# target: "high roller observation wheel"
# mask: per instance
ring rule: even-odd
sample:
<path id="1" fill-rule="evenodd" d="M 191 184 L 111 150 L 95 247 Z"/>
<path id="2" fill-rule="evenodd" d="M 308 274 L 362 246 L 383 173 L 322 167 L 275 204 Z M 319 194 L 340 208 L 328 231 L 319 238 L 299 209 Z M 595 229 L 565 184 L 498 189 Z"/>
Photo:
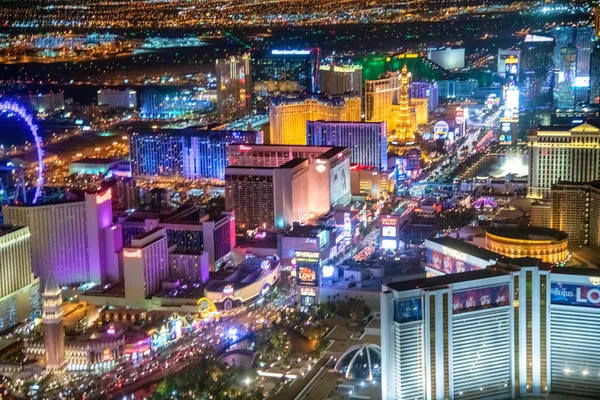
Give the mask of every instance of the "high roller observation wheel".
<path id="1" fill-rule="evenodd" d="M 34 139 L 36 149 L 38 165 L 37 180 L 35 194 L 32 201 L 35 204 L 39 197 L 41 197 L 43 183 L 44 183 L 43 173 L 44 167 L 43 160 L 44 152 L 42 146 L 42 141 L 38 133 L 38 125 L 35 124 L 33 120 L 33 115 L 29 113 L 26 109 L 19 104 L 11 101 L 2 101 L 0 104 L 0 113 L 11 112 L 17 114 L 27 125 Z"/>

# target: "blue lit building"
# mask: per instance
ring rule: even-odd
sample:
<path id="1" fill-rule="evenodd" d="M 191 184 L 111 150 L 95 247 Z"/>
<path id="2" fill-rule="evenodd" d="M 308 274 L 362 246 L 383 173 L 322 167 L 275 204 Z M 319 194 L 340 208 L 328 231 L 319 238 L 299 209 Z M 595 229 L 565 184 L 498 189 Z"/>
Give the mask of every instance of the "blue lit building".
<path id="1" fill-rule="evenodd" d="M 193 128 L 185 129 L 164 129 L 135 132 L 130 136 L 130 149 L 132 168 L 132 175 L 137 176 L 148 176 L 179 177 L 189 179 L 224 179 L 224 175 L 227 164 L 227 144 L 262 144 L 262 133 L 253 131 L 210 131 Z"/>
<path id="2" fill-rule="evenodd" d="M 142 118 L 159 119 L 169 119 L 192 113 L 200 113 L 210 111 L 213 107 L 212 100 L 215 100 L 209 95 L 199 91 L 183 89 L 176 89 L 172 88 L 169 90 L 162 88 L 150 88 L 142 91 L 141 96 L 141 106 L 140 115 Z"/>
<path id="3" fill-rule="evenodd" d="M 308 146 L 331 146 L 348 147 L 351 151 L 351 163 L 374 168 L 381 171 L 387 170 L 387 130 L 385 122 L 341 122 L 319 121 L 307 121 L 307 137 L 306 141 Z"/>

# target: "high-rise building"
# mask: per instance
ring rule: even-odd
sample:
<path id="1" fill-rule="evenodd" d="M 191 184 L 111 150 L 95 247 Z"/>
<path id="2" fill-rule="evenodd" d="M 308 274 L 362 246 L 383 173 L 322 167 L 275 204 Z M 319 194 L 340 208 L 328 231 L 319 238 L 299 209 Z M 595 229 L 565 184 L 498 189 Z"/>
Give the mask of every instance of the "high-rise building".
<path id="1" fill-rule="evenodd" d="M 557 69 L 558 76 L 556 82 L 557 88 L 563 86 L 563 93 L 566 75 L 570 74 L 572 61 L 574 58 L 575 70 L 574 77 L 571 85 L 575 103 L 584 102 L 588 101 L 590 82 L 590 75 L 592 48 L 592 39 L 594 31 L 592 26 L 561 26 L 553 28 L 552 33 L 555 39 L 556 49 L 554 56 L 554 64 Z M 570 53 L 573 51 L 576 53 L 574 56 Z M 575 49 L 565 51 L 566 48 Z"/>
<path id="2" fill-rule="evenodd" d="M 28 318 L 33 314 L 39 311 L 39 279 L 34 277 L 31 269 L 30 246 L 30 236 L 29 228 L 0 225 L 0 330 L 4 330 Z"/>
<path id="3" fill-rule="evenodd" d="M 162 283 L 169 280 L 169 248 L 167 238 L 166 229 L 162 228 L 155 228 L 133 239 L 128 247 L 123 248 L 123 262 L 125 297 L 128 305 L 137 306 L 143 306 L 146 299 L 160 290 Z"/>
<path id="4" fill-rule="evenodd" d="M 409 99 L 409 92 L 412 76 L 408 71 L 406 65 L 401 70 L 399 91 L 397 92 L 397 96 L 393 101 L 393 111 L 395 115 L 395 119 L 396 123 L 393 135 L 389 140 L 401 142 L 414 141 L 414 125 L 411 119 L 411 113 Z"/>
<path id="5" fill-rule="evenodd" d="M 45 94 L 40 93 L 28 95 L 28 99 L 30 104 L 34 111 L 40 113 L 44 113 L 48 112 L 50 113 L 61 110 L 64 110 L 65 106 L 64 96 L 64 92 L 60 91 L 56 92 L 52 92 Z"/>
<path id="6" fill-rule="evenodd" d="M 419 82 L 412 82 L 410 86 L 410 98 L 426 98 L 428 101 L 428 111 L 432 112 L 438 107 L 439 99 L 439 88 L 437 83 Z"/>
<path id="7" fill-rule="evenodd" d="M 180 118 L 183 116 L 192 116 L 196 113 L 210 111 L 217 97 L 215 91 L 208 91 L 195 88 L 191 89 L 185 88 L 172 88 L 155 86 L 142 90 L 140 97 L 140 111 L 139 115 L 141 118 L 156 119 L 165 119 Z"/>
<path id="8" fill-rule="evenodd" d="M 232 56 L 227 59 L 216 59 L 217 97 L 217 110 L 223 119 L 239 118 L 251 113 L 252 109 L 252 85 L 250 59 L 250 54 L 245 54 L 241 56 Z"/>
<path id="9" fill-rule="evenodd" d="M 590 103 L 596 104 L 600 103 L 600 42 L 596 42 L 596 43 L 593 47 L 591 60 L 590 77 Z"/>
<path id="10" fill-rule="evenodd" d="M 597 317 L 599 275 L 596 269 L 566 268 L 539 268 L 535 259 L 526 259 L 513 263 L 500 259 L 495 264 L 480 270 L 385 284 L 381 296 L 381 350 L 382 399 L 511 399 L 531 396 L 544 397 L 548 394 L 586 397 L 595 396 L 600 390 L 600 380 L 590 378 L 600 367 L 596 352 L 600 323 Z M 441 257 L 468 258 L 461 247 Z M 584 335 L 580 330 L 582 326 L 589 330 Z"/>
<path id="11" fill-rule="evenodd" d="M 162 210 L 154 212 L 143 211 L 129 213 L 118 218 L 118 226 L 122 228 L 123 236 L 123 242 L 126 246 L 130 244 L 132 240 L 144 233 L 156 228 L 165 228 L 169 246 L 174 246 L 176 252 L 196 254 L 203 252 L 208 253 L 208 263 L 213 270 L 226 261 L 236 244 L 235 231 L 235 216 L 233 211 L 222 212 L 220 216 L 212 217 L 202 212 L 199 207 L 187 205 L 167 213 Z"/>
<path id="12" fill-rule="evenodd" d="M 243 167 L 231 166 L 227 168 L 225 181 L 226 199 L 226 208 L 236 210 L 236 224 L 246 229 L 260 227 L 271 228 L 275 227 L 280 228 L 292 226 L 294 222 L 306 222 L 309 217 L 309 164 L 308 159 L 296 158 L 278 167 Z"/>
<path id="13" fill-rule="evenodd" d="M 63 325 L 63 316 L 61 290 L 51 273 L 45 282 L 43 296 L 43 330 L 45 354 L 45 366 L 47 370 L 60 372 L 66 368 L 65 355 L 65 335 Z"/>
<path id="14" fill-rule="evenodd" d="M 353 95 L 348 96 L 328 98 L 319 97 L 297 98 L 284 98 L 273 100 L 269 108 L 270 130 L 270 144 L 306 145 L 306 122 L 315 120 L 359 122 L 361 118 L 361 102 L 360 97 Z"/>
<path id="15" fill-rule="evenodd" d="M 51 275 L 62 286 L 86 282 L 102 283 L 106 281 L 110 269 L 118 268 L 117 252 L 120 248 L 112 232 L 112 199 L 111 188 L 103 192 L 85 194 L 83 199 L 66 200 L 61 202 L 50 203 L 38 202 L 34 205 L 28 204 L 8 205 L 3 207 L 4 221 L 8 224 L 28 227 L 31 234 L 31 254 L 32 270 L 35 276 L 40 278 L 42 286 Z"/>
<path id="16" fill-rule="evenodd" d="M 319 86 L 320 92 L 330 95 L 340 95 L 352 92 L 356 93 L 362 99 L 362 65 L 336 65 L 332 63 L 328 65 L 323 65 L 319 67 Z"/>
<path id="17" fill-rule="evenodd" d="M 569 237 L 569 244 L 577 246 L 588 244 L 589 201 L 589 186 L 586 184 L 572 184 L 568 182 L 561 182 L 552 186 L 551 193 L 551 200 L 550 227 L 566 232 Z"/>
<path id="18" fill-rule="evenodd" d="M 575 46 L 577 49 L 577 77 L 584 78 L 589 78 L 590 74 L 591 55 L 593 46 L 592 39 L 594 34 L 594 30 L 592 26 L 582 26 L 575 29 Z"/>
<path id="19" fill-rule="evenodd" d="M 251 227 L 266 225 L 268 227 L 283 227 L 302 220 L 293 219 L 296 213 L 304 220 L 309 214 L 320 215 L 329 211 L 334 205 L 347 205 L 350 201 L 350 149 L 342 147 L 292 146 L 274 145 L 263 146 L 230 146 L 229 151 L 230 164 L 226 173 L 226 208 L 236 210 L 236 224 Z M 304 210 L 303 198 L 298 198 L 299 204 L 294 204 L 295 199 L 289 195 L 290 191 L 297 190 L 303 193 L 304 176 L 307 180 L 309 194 L 307 202 L 307 214 L 300 213 L 296 210 Z M 287 176 L 298 171 L 298 178 L 303 177 L 294 182 L 295 187 L 284 186 L 281 190 L 281 184 L 290 185 Z M 294 163 L 293 160 L 307 160 L 306 169 L 302 163 Z M 254 199 L 251 203 L 246 199 Z"/>
<path id="20" fill-rule="evenodd" d="M 558 26 L 553 28 L 551 33 L 554 38 L 555 42 L 555 48 L 556 50 L 553 57 L 554 67 L 559 68 L 560 67 L 562 58 L 561 52 L 561 48 L 574 47 L 575 35 L 575 27 L 571 26 Z"/>
<path id="21" fill-rule="evenodd" d="M 319 61 L 319 48 L 310 49 L 273 49 L 267 53 L 253 53 L 252 64 L 252 79 L 254 86 L 254 100 L 256 108 L 260 110 L 267 109 L 272 98 L 277 96 L 295 93 L 313 93 L 317 92 Z"/>
<path id="22" fill-rule="evenodd" d="M 351 163 L 374 168 L 381 171 L 387 170 L 387 128 L 385 122 L 340 122 L 318 121 L 309 121 L 307 124 L 307 145 L 312 146 L 329 146 L 348 147 L 351 151 Z"/>
<path id="23" fill-rule="evenodd" d="M 519 87 L 522 98 L 520 102 L 522 107 L 551 107 L 553 102 L 553 87 L 554 63 L 553 59 L 555 52 L 555 46 L 554 39 L 550 37 L 534 35 L 527 35 L 522 44 L 521 57 L 519 76 Z"/>
<path id="24" fill-rule="evenodd" d="M 560 63 L 555 92 L 557 101 L 557 108 L 562 109 L 574 109 L 575 105 L 575 87 L 577 72 L 577 57 L 578 49 L 573 47 L 564 47 L 556 52 L 560 53 Z"/>
<path id="25" fill-rule="evenodd" d="M 128 90 L 101 89 L 97 91 L 97 98 L 98 106 L 105 106 L 111 109 L 133 109 L 137 107 L 137 95 L 135 90 Z"/>
<path id="26" fill-rule="evenodd" d="M 387 77 L 376 80 L 369 80 L 365 81 L 365 121 L 370 122 L 386 122 L 388 131 L 395 129 L 395 118 L 393 114 L 392 107 L 394 100 L 399 98 L 400 84 L 400 74 L 396 73 L 388 73 Z"/>
<path id="27" fill-rule="evenodd" d="M 138 176 L 194 179 L 223 179 L 225 168 L 227 164 L 227 145 L 232 144 L 251 144 L 262 143 L 262 133 L 251 131 L 210 131 L 192 128 L 184 129 L 165 129 L 134 132 L 130 137 L 130 156 L 132 163 L 132 175 Z"/>
<path id="28" fill-rule="evenodd" d="M 528 197 L 541 199 L 549 196 L 551 187 L 560 181 L 583 182 L 588 182 L 600 179 L 600 128 L 589 123 L 585 123 L 569 129 L 561 130 L 553 128 L 541 128 L 528 137 L 529 159 L 528 188 Z"/>
<path id="29" fill-rule="evenodd" d="M 506 77 L 507 73 L 507 60 L 509 60 L 508 67 L 509 65 L 509 72 L 513 65 L 515 68 L 514 74 L 518 74 L 518 65 L 521 54 L 520 50 L 498 49 L 497 72 L 502 78 Z"/>
<path id="30" fill-rule="evenodd" d="M 551 219 L 550 226 L 554 228 L 564 230 L 569 236 L 569 243 L 577 246 L 586 245 L 596 249 L 600 249 L 600 181 L 584 183 L 561 182 L 553 185 L 551 193 Z"/>

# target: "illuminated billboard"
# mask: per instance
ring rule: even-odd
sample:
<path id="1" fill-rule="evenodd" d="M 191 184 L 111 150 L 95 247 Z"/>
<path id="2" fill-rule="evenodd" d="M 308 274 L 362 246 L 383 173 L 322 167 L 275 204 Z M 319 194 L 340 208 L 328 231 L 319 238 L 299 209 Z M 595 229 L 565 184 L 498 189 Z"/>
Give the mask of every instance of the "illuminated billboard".
<path id="1" fill-rule="evenodd" d="M 575 284 L 557 283 L 552 282 L 551 285 L 550 299 L 552 304 L 575 306 L 600 308 L 600 287 L 595 286 Z"/>
<path id="2" fill-rule="evenodd" d="M 453 313 L 455 314 L 510 305 L 509 304 L 509 285 L 499 285 L 501 286 L 496 286 L 472 289 L 452 293 L 452 301 Z"/>
<path id="3" fill-rule="evenodd" d="M 506 101 L 505 99 L 506 108 L 511 110 L 520 108 L 519 107 L 519 89 L 513 86 L 510 86 L 506 91 Z"/>
<path id="4" fill-rule="evenodd" d="M 381 235 L 384 237 L 396 237 L 397 231 L 395 226 L 383 226 Z"/>
<path id="5" fill-rule="evenodd" d="M 413 298 L 415 299 L 399 300 L 395 300 L 394 311 L 394 318 L 395 322 L 401 323 L 418 321 L 422 320 L 422 303 L 421 298 Z"/>
<path id="6" fill-rule="evenodd" d="M 435 251 L 427 250 L 426 254 L 427 258 L 427 266 L 440 272 L 447 274 L 466 272 L 480 269 L 467 263 L 466 262 L 467 255 L 456 250 L 448 248 L 444 248 L 446 255 Z"/>
<path id="7" fill-rule="evenodd" d="M 386 217 L 382 217 L 380 220 L 381 225 L 384 226 L 396 226 L 398 221 L 398 218 L 393 216 L 388 216 Z"/>
<path id="8" fill-rule="evenodd" d="M 300 55 L 304 56 L 306 55 L 310 55 L 310 50 L 285 50 L 273 49 L 271 52 L 272 55 Z"/>
<path id="9" fill-rule="evenodd" d="M 297 285 L 314 286 L 318 286 L 318 278 L 320 263 L 320 252 L 300 251 L 296 251 L 295 254 L 297 277 Z"/>
<path id="10" fill-rule="evenodd" d="M 388 250 L 396 250 L 397 248 L 397 241 L 394 239 L 383 239 L 381 243 L 381 248 Z"/>

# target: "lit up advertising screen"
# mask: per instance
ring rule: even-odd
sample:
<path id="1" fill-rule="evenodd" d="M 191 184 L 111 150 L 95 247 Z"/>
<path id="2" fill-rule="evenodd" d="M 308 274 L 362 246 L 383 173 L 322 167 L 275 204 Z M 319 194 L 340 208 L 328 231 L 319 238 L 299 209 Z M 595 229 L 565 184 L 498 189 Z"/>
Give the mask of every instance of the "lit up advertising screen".
<path id="1" fill-rule="evenodd" d="M 396 237 L 397 231 L 395 226 L 383 226 L 381 235 L 384 237 Z"/>
<path id="2" fill-rule="evenodd" d="M 414 298 L 416 299 L 400 300 L 396 300 L 394 310 L 394 320 L 399 323 L 411 322 L 418 321 L 422 320 L 422 305 L 421 298 Z"/>
<path id="3" fill-rule="evenodd" d="M 445 274 L 461 273 L 480 269 L 465 262 L 466 258 L 466 254 L 461 253 L 455 250 L 448 249 L 448 254 L 444 254 L 434 251 L 426 250 L 427 266 Z"/>
<path id="4" fill-rule="evenodd" d="M 575 306 L 600 308 L 600 287 L 596 286 L 560 283 L 551 283 L 551 290 L 550 294 L 551 304 Z"/>
<path id="5" fill-rule="evenodd" d="M 452 301 L 453 313 L 455 314 L 510 305 L 509 304 L 509 285 L 500 285 L 491 287 L 479 288 L 457 292 L 453 292 L 452 297 Z"/>
<path id="6" fill-rule="evenodd" d="M 501 131 L 506 133 L 511 131 L 511 126 L 510 122 L 502 122 L 501 125 Z"/>
<path id="7" fill-rule="evenodd" d="M 381 243 L 381 247 L 384 249 L 389 250 L 396 250 L 397 248 L 397 241 L 392 239 L 383 239 Z"/>
<path id="8" fill-rule="evenodd" d="M 320 256 L 319 252 L 301 251 L 296 251 L 295 254 L 297 274 L 297 284 L 307 286 L 318 286 L 318 281 L 320 262 Z"/>

